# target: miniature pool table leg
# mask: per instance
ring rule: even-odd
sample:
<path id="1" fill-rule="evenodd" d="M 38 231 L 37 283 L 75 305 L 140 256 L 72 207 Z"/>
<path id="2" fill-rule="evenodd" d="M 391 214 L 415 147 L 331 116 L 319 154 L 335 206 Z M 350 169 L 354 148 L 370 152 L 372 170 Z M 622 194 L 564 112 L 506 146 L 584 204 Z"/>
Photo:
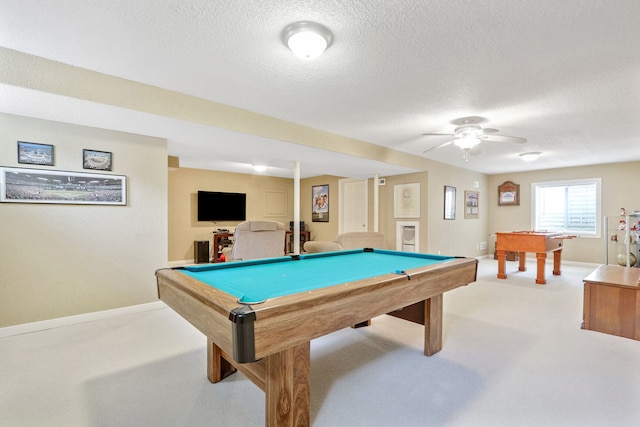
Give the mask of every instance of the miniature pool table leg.
<path id="1" fill-rule="evenodd" d="M 519 265 L 518 270 L 521 271 L 526 271 L 526 253 L 524 252 L 519 252 Z"/>
<path id="2" fill-rule="evenodd" d="M 507 277 L 505 270 L 506 258 L 506 252 L 502 250 L 496 250 L 496 253 L 498 261 L 498 271 L 497 278 L 502 279 L 506 279 Z"/>
<path id="3" fill-rule="evenodd" d="M 556 275 L 561 275 L 561 257 L 562 249 L 554 251 L 554 261 L 553 274 Z"/>
<path id="4" fill-rule="evenodd" d="M 545 251 L 541 253 L 536 253 L 537 267 L 537 274 L 535 282 L 537 284 L 546 284 L 545 273 L 545 269 L 546 259 L 547 255 Z"/>

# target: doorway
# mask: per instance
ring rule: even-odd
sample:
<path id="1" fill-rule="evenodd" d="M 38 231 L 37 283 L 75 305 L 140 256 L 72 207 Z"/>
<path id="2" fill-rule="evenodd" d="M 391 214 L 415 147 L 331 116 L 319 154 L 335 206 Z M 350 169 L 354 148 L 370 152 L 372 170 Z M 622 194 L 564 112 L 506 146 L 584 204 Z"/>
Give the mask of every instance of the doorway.
<path id="1" fill-rule="evenodd" d="M 349 232 L 357 232 L 368 231 L 368 180 L 342 179 L 339 182 L 339 211 L 338 234 Z"/>

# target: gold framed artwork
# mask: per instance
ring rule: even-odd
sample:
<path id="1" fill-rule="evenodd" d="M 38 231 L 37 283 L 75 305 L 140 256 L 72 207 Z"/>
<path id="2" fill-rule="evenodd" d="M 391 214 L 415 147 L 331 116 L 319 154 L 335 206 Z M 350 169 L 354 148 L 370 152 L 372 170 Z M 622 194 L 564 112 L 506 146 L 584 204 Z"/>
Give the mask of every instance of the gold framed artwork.
<path id="1" fill-rule="evenodd" d="M 511 181 L 505 181 L 504 183 L 498 186 L 498 206 L 518 206 L 520 203 L 520 185 L 515 183 Z"/>

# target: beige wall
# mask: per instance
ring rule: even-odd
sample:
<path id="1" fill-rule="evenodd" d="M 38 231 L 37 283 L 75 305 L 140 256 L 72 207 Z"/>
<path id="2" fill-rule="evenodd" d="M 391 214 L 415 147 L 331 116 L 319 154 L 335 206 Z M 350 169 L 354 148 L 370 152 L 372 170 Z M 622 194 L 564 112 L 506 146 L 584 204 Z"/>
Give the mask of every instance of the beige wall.
<path id="1" fill-rule="evenodd" d="M 0 211 L 0 326 L 34 321 L 152 301 L 156 299 L 154 270 L 170 261 L 193 260 L 193 241 L 209 239 L 214 228 L 235 225 L 226 223 L 208 224 L 195 221 L 195 194 L 198 189 L 248 192 L 250 217 L 272 219 L 288 223 L 293 217 L 293 185 L 292 180 L 181 169 L 167 171 L 167 145 L 166 140 L 0 114 L 0 166 L 16 166 L 16 140 L 25 140 L 56 145 L 56 169 L 81 170 L 81 155 L 83 147 L 114 152 L 114 173 L 128 176 L 129 202 L 127 206 L 87 206 L 1 203 Z M 13 66 L 0 68 L 0 83 L 159 115 L 401 165 L 425 172 L 388 178 L 386 187 L 380 189 L 380 227 L 391 244 L 395 244 L 395 219 L 393 215 L 393 184 L 421 182 L 420 250 L 424 252 L 479 257 L 491 252 L 493 243 L 489 235 L 498 231 L 530 228 L 530 182 L 602 176 L 603 214 L 615 214 L 620 207 L 640 208 L 639 193 L 633 189 L 638 177 L 638 162 L 622 164 L 489 176 L 449 166 L 420 157 L 189 96 L 63 64 L 0 47 L 0 58 Z M 311 226 L 312 239 L 330 241 L 338 232 L 338 177 L 325 176 L 301 181 L 301 219 Z M 564 259 L 601 263 L 604 251 L 603 239 L 581 239 L 567 243 Z M 311 185 L 330 184 L 330 223 L 311 223 Z M 497 207 L 497 186 L 507 179 L 521 184 L 521 205 L 517 207 Z M 454 221 L 443 220 L 443 189 L 446 184 L 457 188 L 457 215 Z M 269 191 L 287 193 L 287 213 L 269 214 L 264 198 Z M 464 219 L 464 190 L 480 191 L 479 219 Z M 478 250 L 478 244 L 488 241 L 489 250 Z M 373 222 L 370 196 L 370 230 Z"/>
<path id="2" fill-rule="evenodd" d="M 429 168 L 429 210 L 428 217 L 429 229 L 428 242 L 426 251 L 430 253 L 438 253 L 449 255 L 474 257 L 486 255 L 489 251 L 479 249 L 480 243 L 488 241 L 489 234 L 487 225 L 490 214 L 490 205 L 487 200 L 489 191 L 487 175 L 434 162 L 433 166 Z M 465 219 L 464 214 L 464 191 L 479 191 L 479 214 L 477 219 Z M 455 220 L 444 220 L 444 186 L 452 186 L 456 188 L 456 215 Z"/>
<path id="3" fill-rule="evenodd" d="M 384 234 L 390 248 L 395 250 L 397 221 L 418 221 L 420 229 L 420 252 L 467 256 L 480 256 L 489 253 L 478 248 L 480 242 L 488 240 L 488 207 L 486 191 L 486 175 L 438 164 L 435 164 L 430 172 L 424 172 L 386 177 L 386 185 L 379 187 L 380 204 L 379 215 L 379 231 Z M 248 219 L 273 219 L 287 224 L 293 217 L 293 183 L 292 179 L 271 178 L 260 176 L 180 168 L 169 170 L 169 262 L 189 261 L 193 259 L 193 241 L 198 240 L 212 240 L 212 232 L 217 228 L 233 228 L 237 223 L 201 223 L 195 220 L 195 197 L 197 190 L 246 192 L 248 196 Z M 332 240 L 338 234 L 339 186 L 340 177 L 326 175 L 300 180 L 300 217 L 310 229 L 312 240 Z M 394 185 L 420 182 L 421 194 L 421 218 L 394 218 Z M 312 186 L 329 184 L 330 222 L 311 222 Z M 262 202 L 266 189 L 287 191 L 289 204 L 286 217 L 265 216 Z M 480 192 L 480 213 L 478 219 L 465 219 L 463 208 L 464 190 L 474 190 L 474 182 L 479 183 L 475 190 Z M 457 187 L 458 214 L 453 221 L 443 219 L 444 184 Z M 369 179 L 369 229 L 373 231 L 373 179 Z"/>
<path id="4" fill-rule="evenodd" d="M 387 177 L 385 177 L 385 185 L 379 187 L 379 231 L 384 234 L 389 249 L 396 250 L 396 225 L 397 221 L 405 221 L 418 222 L 419 228 L 419 241 L 420 247 L 418 251 L 426 253 L 428 229 L 428 174 L 424 172 Z M 420 184 L 420 218 L 394 218 L 394 185 L 410 184 L 415 183 Z M 374 222 L 370 220 L 370 225 Z M 369 200 L 372 201 L 371 195 Z"/>
<path id="5" fill-rule="evenodd" d="M 301 220 L 305 220 L 305 225 L 310 231 L 312 240 L 321 240 L 326 241 L 333 240 L 338 233 L 339 195 L 339 184 L 340 177 L 325 175 L 323 176 L 309 178 L 301 180 L 300 187 L 300 201 L 301 199 L 300 214 Z M 329 185 L 329 222 L 312 222 L 312 187 L 317 185 Z"/>
<path id="6" fill-rule="evenodd" d="M 55 145 L 55 165 L 44 169 L 90 172 L 82 168 L 82 149 L 86 148 L 113 152 L 113 171 L 103 173 L 125 175 L 128 181 L 128 204 L 124 206 L 0 203 L 0 327 L 149 302 L 157 300 L 154 271 L 167 263 L 167 204 L 166 199 L 167 177 L 167 153 L 166 140 L 4 114 L 0 114 L 0 165 L 12 167 L 32 167 L 17 163 L 17 140 Z"/>
<path id="7" fill-rule="evenodd" d="M 233 229 L 239 222 L 197 222 L 197 190 L 247 193 L 247 220 L 271 220 L 284 223 L 287 230 L 293 215 L 293 180 L 259 175 L 240 174 L 185 168 L 170 169 L 169 171 L 168 188 L 168 219 L 169 223 L 168 234 L 169 262 L 190 262 L 194 257 L 194 240 L 208 240 L 212 251 L 213 231 L 219 228 Z M 278 204 L 279 200 L 283 201 L 283 205 Z"/>
<path id="8" fill-rule="evenodd" d="M 532 229 L 531 198 L 531 184 L 537 182 L 591 178 L 601 178 L 602 182 L 601 193 L 602 215 L 618 215 L 620 207 L 625 207 L 629 213 L 632 209 L 640 209 L 640 193 L 633 190 L 634 184 L 640 180 L 640 162 L 623 163 L 556 169 L 542 170 L 529 172 L 495 175 L 489 176 L 489 203 L 491 207 L 491 214 L 488 225 L 491 234 L 499 231 L 528 230 Z M 566 241 L 563 251 L 563 259 L 582 262 L 603 263 L 605 251 L 605 231 L 600 238 L 582 238 Z M 498 186 L 508 179 L 520 185 L 520 206 L 498 206 Z"/>
<path id="9" fill-rule="evenodd" d="M 154 271 L 169 262 L 193 260 L 193 240 L 211 240 L 212 232 L 216 227 L 234 227 L 234 223 L 200 223 L 195 219 L 196 192 L 200 190 L 246 192 L 248 196 L 248 218 L 277 220 L 287 224 L 293 217 L 293 181 L 289 179 L 179 168 L 167 169 L 166 140 L 10 115 L 0 113 L 0 166 L 18 166 L 16 140 L 54 144 L 56 152 L 55 169 L 84 171 L 81 166 L 82 148 L 89 148 L 114 152 L 114 172 L 128 177 L 128 206 L 98 206 L 0 203 L 0 327 L 142 303 L 156 300 Z M 420 252 L 479 257 L 492 252 L 493 242 L 491 235 L 497 231 L 531 228 L 531 182 L 601 177 L 603 215 L 616 215 L 622 206 L 630 210 L 640 208 L 640 195 L 631 189 L 639 176 L 640 162 L 486 176 L 475 172 L 426 161 L 425 172 L 386 177 L 386 185 L 380 187 L 380 231 L 385 234 L 391 248 L 395 247 L 395 229 L 398 219 L 393 217 L 393 186 L 417 181 L 421 187 Z M 339 177 L 321 176 L 301 180 L 301 219 L 309 225 L 313 240 L 332 240 L 338 233 Z M 604 239 L 583 238 L 567 242 L 563 257 L 567 260 L 598 263 L 603 261 Z M 311 186 L 323 184 L 330 185 L 330 223 L 311 222 Z M 521 205 L 516 207 L 497 207 L 497 186 L 508 179 L 521 185 Z M 451 221 L 443 219 L 444 185 L 457 188 L 457 216 Z M 479 219 L 464 219 L 464 190 L 478 191 L 480 195 Z M 269 205 L 267 193 L 287 201 L 283 210 Z M 370 229 L 373 229 L 373 179 L 369 179 Z M 488 251 L 477 248 L 482 241 L 488 242 Z"/>

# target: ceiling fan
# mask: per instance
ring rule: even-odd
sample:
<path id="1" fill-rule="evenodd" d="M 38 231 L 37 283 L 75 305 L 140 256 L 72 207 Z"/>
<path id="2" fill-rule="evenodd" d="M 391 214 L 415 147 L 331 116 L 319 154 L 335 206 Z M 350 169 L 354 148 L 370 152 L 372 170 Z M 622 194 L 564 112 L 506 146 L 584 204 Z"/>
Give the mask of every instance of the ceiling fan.
<path id="1" fill-rule="evenodd" d="M 479 124 L 483 119 L 476 117 L 469 117 L 456 120 L 452 122 L 457 125 L 452 134 L 438 133 L 422 133 L 426 136 L 449 136 L 453 138 L 426 150 L 422 153 L 424 153 L 453 144 L 459 147 L 463 150 L 463 157 L 466 162 L 468 159 L 468 154 L 473 150 L 477 150 L 481 141 L 512 143 L 522 144 L 527 142 L 527 138 L 501 135 L 497 135 L 498 129 L 486 128 L 482 128 Z"/>

